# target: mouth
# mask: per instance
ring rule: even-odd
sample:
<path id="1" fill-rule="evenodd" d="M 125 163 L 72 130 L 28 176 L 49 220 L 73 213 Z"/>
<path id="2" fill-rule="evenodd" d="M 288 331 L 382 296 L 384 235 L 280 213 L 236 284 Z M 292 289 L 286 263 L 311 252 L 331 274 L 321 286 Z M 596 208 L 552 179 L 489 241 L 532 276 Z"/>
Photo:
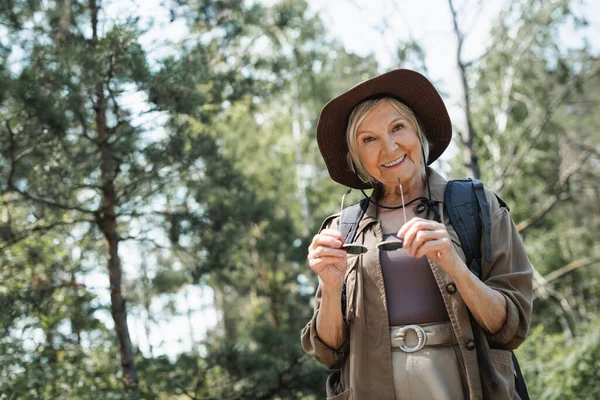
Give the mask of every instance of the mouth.
<path id="1" fill-rule="evenodd" d="M 382 164 L 383 167 L 388 168 L 393 168 L 397 167 L 403 163 L 406 157 L 406 154 L 401 157 L 391 162 L 386 164 Z"/>

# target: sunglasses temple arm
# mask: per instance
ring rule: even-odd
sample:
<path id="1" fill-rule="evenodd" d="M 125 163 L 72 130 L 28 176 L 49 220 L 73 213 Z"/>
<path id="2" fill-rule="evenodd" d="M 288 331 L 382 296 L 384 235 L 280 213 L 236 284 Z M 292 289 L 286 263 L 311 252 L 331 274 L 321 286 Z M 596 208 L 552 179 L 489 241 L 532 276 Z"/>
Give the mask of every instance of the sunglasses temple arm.
<path id="1" fill-rule="evenodd" d="M 405 225 L 407 221 L 405 207 L 405 203 L 403 193 L 403 189 L 400 180 L 400 179 L 398 176 L 398 181 L 400 189 L 402 205 L 403 215 L 404 221 L 404 223 Z"/>

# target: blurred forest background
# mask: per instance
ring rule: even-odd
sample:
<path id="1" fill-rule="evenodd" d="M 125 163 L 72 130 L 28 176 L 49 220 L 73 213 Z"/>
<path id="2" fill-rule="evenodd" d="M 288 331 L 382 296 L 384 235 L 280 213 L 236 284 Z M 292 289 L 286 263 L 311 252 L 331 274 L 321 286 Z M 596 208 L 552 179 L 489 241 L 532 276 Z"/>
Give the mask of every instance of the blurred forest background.
<path id="1" fill-rule="evenodd" d="M 304 355 L 299 342 L 300 330 L 309 319 L 316 280 L 305 262 L 307 246 L 325 216 L 335 212 L 344 189 L 329 179 L 314 138 L 319 110 L 329 99 L 361 80 L 382 71 L 375 58 L 347 52 L 305 0 L 275 0 L 265 3 L 240 0 L 168 0 L 136 3 L 168 18 L 159 25 L 135 12 L 110 15 L 109 10 L 118 0 L 2 0 L 0 12 L 0 399 L 323 399 L 326 369 Z M 452 117 L 456 124 L 454 156 L 436 165 L 451 178 L 478 176 L 508 202 L 536 270 L 534 313 L 529 339 L 517 352 L 533 399 L 600 399 L 600 248 L 596 238 L 600 232 L 600 58 L 590 45 L 597 37 L 570 46 L 562 38 L 564 29 L 585 35 L 588 24 L 577 0 L 506 0 L 490 24 L 487 52 L 468 60 L 460 49 L 470 31 L 460 14 L 485 2 L 447 0 L 447 10 L 458 47 L 453 66 L 463 105 Z M 394 65 L 427 72 L 428 49 L 412 40 L 398 42 L 393 51 Z M 177 40 L 166 40 L 160 33 L 178 29 L 186 33 Z M 382 34 L 397 22 L 392 9 Z"/>

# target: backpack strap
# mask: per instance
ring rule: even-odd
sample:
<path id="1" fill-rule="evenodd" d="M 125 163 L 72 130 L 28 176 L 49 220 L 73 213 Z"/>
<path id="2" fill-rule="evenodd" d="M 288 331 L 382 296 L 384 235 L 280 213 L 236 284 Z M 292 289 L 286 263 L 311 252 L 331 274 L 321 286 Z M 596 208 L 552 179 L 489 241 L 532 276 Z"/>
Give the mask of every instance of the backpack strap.
<path id="1" fill-rule="evenodd" d="M 518 361 L 513 351 L 511 351 L 512 355 L 513 363 L 514 367 L 515 385 L 516 392 L 518 393 L 521 400 L 530 400 L 527 387 Z"/>
<path id="2" fill-rule="evenodd" d="M 482 228 L 482 221 L 485 220 L 484 214 L 489 214 L 489 207 L 480 207 L 477 185 L 480 181 L 466 180 L 453 180 L 448 182 L 445 190 L 444 201 L 448 216 L 452 225 L 456 232 L 466 257 L 466 265 L 480 280 L 482 276 L 481 265 L 482 252 L 480 247 Z M 473 336 L 476 346 L 478 359 L 480 367 L 488 377 L 492 388 L 496 388 L 498 383 L 491 364 L 489 352 L 484 345 L 478 326 L 471 312 L 469 311 L 469 318 L 472 326 Z M 483 229 L 492 225 L 483 223 Z M 487 248 L 490 240 L 486 240 Z M 483 190 L 483 184 L 480 189 Z"/>
<path id="3" fill-rule="evenodd" d="M 479 180 L 473 178 L 473 186 L 477 200 L 477 204 L 479 213 L 483 226 L 483 230 L 485 241 L 485 256 L 487 261 L 491 263 L 491 219 L 489 211 L 489 205 L 486 198 L 483 183 Z M 477 244 L 481 243 L 479 241 Z"/>
<path id="4" fill-rule="evenodd" d="M 489 210 L 481 182 L 468 179 L 466 180 L 454 180 L 448 181 L 444 196 L 444 202 L 449 219 L 457 234 L 466 257 L 466 263 L 469 268 L 477 277 L 481 279 L 481 260 L 482 256 L 480 244 L 481 243 L 482 221 L 483 221 L 484 234 L 486 238 L 485 244 L 486 248 L 486 258 L 491 259 L 491 250 L 489 247 L 491 232 L 491 224 L 489 216 Z M 480 197 L 482 197 L 484 204 L 482 204 Z M 481 191 L 481 196 L 477 194 Z"/>
<path id="5" fill-rule="evenodd" d="M 339 227 L 344 243 L 350 243 L 354 242 L 358 228 L 359 223 L 365 214 L 369 204 L 369 199 L 366 198 L 342 210 Z M 345 321 L 346 319 L 346 305 L 347 301 L 346 288 L 346 283 L 344 282 L 342 289 L 341 301 L 342 311 L 342 315 Z"/>
<path id="6" fill-rule="evenodd" d="M 345 243 L 352 243 L 355 239 L 359 223 L 366 212 L 369 202 L 366 198 L 358 202 L 349 206 L 342 210 L 339 227 L 341 233 Z"/>
<path id="7" fill-rule="evenodd" d="M 491 263 L 491 218 L 483 184 L 478 179 L 468 179 L 466 180 L 453 180 L 448 182 L 445 193 L 444 201 L 448 216 L 458 236 L 464 251 L 469 269 L 480 279 L 482 278 L 481 264 L 482 254 L 480 245 L 481 241 L 482 227 L 485 244 L 484 248 L 486 260 Z M 469 316 L 473 329 L 480 365 L 489 378 L 492 385 L 497 384 L 492 368 L 487 350 L 483 344 L 477 324 L 469 311 Z M 514 366 L 514 370 L 516 390 L 522 400 L 529 400 L 527 388 L 517 359 L 513 351 L 511 352 Z M 508 208 L 505 202 L 496 195 L 501 206 Z"/>

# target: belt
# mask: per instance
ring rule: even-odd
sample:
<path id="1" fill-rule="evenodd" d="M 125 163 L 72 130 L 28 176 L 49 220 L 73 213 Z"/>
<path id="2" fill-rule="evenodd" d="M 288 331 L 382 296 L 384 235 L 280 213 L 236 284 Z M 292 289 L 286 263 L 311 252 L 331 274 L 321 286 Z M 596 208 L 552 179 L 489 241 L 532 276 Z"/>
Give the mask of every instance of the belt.
<path id="1" fill-rule="evenodd" d="M 394 326 L 390 327 L 391 346 L 393 351 L 401 351 L 409 353 L 415 352 L 420 350 L 426 346 L 431 347 L 452 345 L 458 343 L 450 322 L 433 324 Z"/>

